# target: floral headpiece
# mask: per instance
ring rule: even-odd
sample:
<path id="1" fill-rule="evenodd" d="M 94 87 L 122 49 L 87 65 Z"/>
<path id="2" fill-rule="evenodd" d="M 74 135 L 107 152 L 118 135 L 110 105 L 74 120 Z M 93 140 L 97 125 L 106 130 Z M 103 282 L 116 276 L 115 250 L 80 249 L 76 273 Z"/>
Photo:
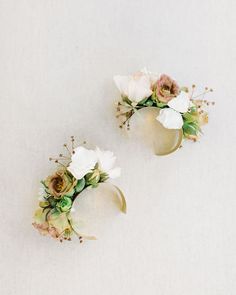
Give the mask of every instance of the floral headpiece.
<path id="1" fill-rule="evenodd" d="M 83 222 L 80 218 L 79 213 L 81 195 L 86 191 L 90 192 L 89 188 L 95 188 L 103 183 L 112 187 L 114 195 L 119 199 L 119 209 L 126 214 L 126 203 L 124 195 L 118 187 L 107 183 L 108 179 L 119 177 L 120 173 L 120 168 L 114 166 L 116 159 L 112 152 L 100 150 L 97 146 L 95 150 L 88 149 L 81 145 L 74 149 L 74 138 L 72 135 L 71 140 L 71 149 L 66 143 L 64 146 L 67 151 L 68 156 L 60 154 L 58 158 L 48 158 L 58 164 L 58 168 L 53 175 L 48 176 L 45 180 L 41 181 L 42 186 L 40 190 L 39 203 L 39 209 L 35 212 L 33 225 L 41 234 L 50 236 L 61 241 L 66 240 L 71 240 L 72 235 L 77 235 L 81 243 L 85 239 L 97 239 L 92 235 L 88 235 L 83 232 Z"/>
<path id="2" fill-rule="evenodd" d="M 177 142 L 178 147 L 181 145 L 182 137 L 195 141 L 197 141 L 201 132 L 201 126 L 208 123 L 208 114 L 205 108 L 210 104 L 214 105 L 214 102 L 208 102 L 204 97 L 208 92 L 212 92 L 213 90 L 206 87 L 203 93 L 195 95 L 195 85 L 192 85 L 191 89 L 184 87 L 180 87 L 174 79 L 164 74 L 158 76 L 149 72 L 145 69 L 129 76 L 114 76 L 115 83 L 121 94 L 121 101 L 118 102 L 117 109 L 117 116 L 121 121 L 120 129 L 125 125 L 129 131 L 130 127 L 130 120 L 133 115 L 143 108 L 156 108 L 156 112 L 155 121 L 160 123 L 166 129 L 179 131 L 177 132 L 179 139 Z"/>

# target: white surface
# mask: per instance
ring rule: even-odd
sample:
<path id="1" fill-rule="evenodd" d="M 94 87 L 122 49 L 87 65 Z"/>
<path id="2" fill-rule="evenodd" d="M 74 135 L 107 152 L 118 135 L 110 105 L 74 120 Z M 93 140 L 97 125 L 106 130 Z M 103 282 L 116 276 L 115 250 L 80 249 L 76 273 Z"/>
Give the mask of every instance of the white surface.
<path id="1" fill-rule="evenodd" d="M 235 100 L 236 22 L 235 13 L 236 5 L 234 0 L 201 1 L 135 0 L 99 1 L 57 0 L 0 0 L 0 73 L 1 191 L 1 229 L 0 260 L 1 295 L 60 295 L 64 294 L 103 295 L 129 294 L 174 295 L 234 295 L 236 291 L 236 233 L 235 222 L 236 198 L 235 179 L 236 165 Z M 40 236 L 31 226 L 31 217 L 36 206 L 36 195 L 39 180 L 53 170 L 54 166 L 47 161 L 48 157 L 61 151 L 61 146 L 71 134 L 115 152 L 123 169 L 122 177 L 117 182 L 126 194 L 128 203 L 128 215 L 115 219 L 110 232 L 100 240 L 79 245 L 77 241 L 62 244 Z M 113 74 L 126 74 L 134 71 L 146 65 L 151 71 L 164 72 L 173 76 L 182 84 L 214 87 L 215 91 L 209 98 L 214 98 L 216 106 L 210 109 L 210 122 L 200 143 L 186 145 L 182 150 L 168 157 L 156 157 L 147 149 L 128 140 L 117 127 L 113 105 L 119 94 L 112 81 Z"/>

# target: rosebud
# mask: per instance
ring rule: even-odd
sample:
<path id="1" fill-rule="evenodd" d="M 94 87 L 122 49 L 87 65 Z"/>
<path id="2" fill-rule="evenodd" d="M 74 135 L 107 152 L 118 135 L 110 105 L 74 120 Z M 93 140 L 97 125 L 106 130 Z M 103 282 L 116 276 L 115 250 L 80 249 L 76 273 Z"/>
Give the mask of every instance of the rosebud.
<path id="1" fill-rule="evenodd" d="M 85 176 L 86 184 L 87 185 L 97 186 L 98 183 L 100 179 L 100 173 L 98 169 L 94 169 L 94 171 L 90 173 L 89 173 Z"/>

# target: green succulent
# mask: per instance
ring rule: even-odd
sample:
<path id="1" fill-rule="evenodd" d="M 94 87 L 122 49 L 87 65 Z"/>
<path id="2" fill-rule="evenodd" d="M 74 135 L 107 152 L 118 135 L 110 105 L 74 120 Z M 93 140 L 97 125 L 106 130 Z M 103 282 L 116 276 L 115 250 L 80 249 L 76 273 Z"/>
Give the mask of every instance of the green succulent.
<path id="1" fill-rule="evenodd" d="M 75 191 L 75 189 L 72 189 L 71 191 L 65 194 L 65 196 L 70 197 L 72 197 L 74 195 Z"/>
<path id="2" fill-rule="evenodd" d="M 184 135 L 197 136 L 198 133 L 202 131 L 201 130 L 199 124 L 199 115 L 196 109 L 196 107 L 191 107 L 191 109 L 187 112 L 183 114 L 183 121 L 184 119 L 183 129 Z"/>
<path id="3" fill-rule="evenodd" d="M 149 99 L 145 102 L 145 106 L 149 106 L 148 107 L 152 106 L 154 102 L 150 99 Z"/>
<path id="4" fill-rule="evenodd" d="M 79 180 L 78 181 L 76 185 L 75 188 L 76 193 L 80 193 L 84 188 L 86 183 L 85 178 L 83 178 Z"/>
<path id="5" fill-rule="evenodd" d="M 72 201 L 70 197 L 65 196 L 57 203 L 57 207 L 63 212 L 66 212 L 70 210 L 72 205 Z"/>

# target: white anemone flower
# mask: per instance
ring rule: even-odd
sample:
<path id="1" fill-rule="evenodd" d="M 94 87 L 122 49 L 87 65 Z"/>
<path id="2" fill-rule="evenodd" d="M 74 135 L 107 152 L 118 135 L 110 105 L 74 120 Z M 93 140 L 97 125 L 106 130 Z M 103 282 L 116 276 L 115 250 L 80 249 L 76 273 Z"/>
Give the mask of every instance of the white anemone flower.
<path id="1" fill-rule="evenodd" d="M 121 169 L 118 167 L 114 167 L 116 159 L 116 158 L 113 153 L 114 152 L 108 151 L 106 151 L 100 150 L 97 146 L 95 152 L 96 153 L 98 161 L 98 169 L 106 173 L 109 177 L 113 179 L 119 177 L 121 172 Z"/>
<path id="2" fill-rule="evenodd" d="M 141 74 L 142 73 L 148 76 L 150 80 L 151 86 L 154 86 L 159 78 L 159 75 L 150 71 L 145 67 L 141 70 Z"/>
<path id="3" fill-rule="evenodd" d="M 153 92 L 151 88 L 152 84 L 149 75 L 146 74 L 141 71 L 129 76 L 124 76 L 118 75 L 114 76 L 114 81 L 117 87 L 121 93 L 122 95 L 127 97 L 133 102 L 138 103 L 142 100 L 151 96 Z"/>
<path id="4" fill-rule="evenodd" d="M 97 156 L 94 150 L 90 150 L 85 148 L 81 146 L 79 146 L 73 151 L 76 152 L 72 155 L 71 159 L 71 163 L 70 163 L 68 168 L 67 168 L 76 179 L 81 179 L 94 168 L 98 160 L 97 161 Z"/>
<path id="5" fill-rule="evenodd" d="M 183 113 L 187 112 L 189 107 L 190 107 L 190 99 L 187 93 L 182 91 L 179 95 L 168 102 L 168 104 L 169 108 L 167 108 L 161 109 L 159 114 L 156 119 L 166 128 L 169 129 L 181 129 L 183 125 L 183 119 L 181 113 Z"/>
<path id="6" fill-rule="evenodd" d="M 161 109 L 159 114 L 157 117 L 157 119 L 165 128 L 170 129 L 181 129 L 183 125 L 183 119 L 181 114 L 173 109 L 169 108 L 164 108 L 166 109 Z"/>
<path id="7" fill-rule="evenodd" d="M 176 97 L 172 99 L 168 102 L 168 106 L 178 112 L 183 113 L 187 112 L 190 105 L 190 99 L 188 93 L 181 91 L 181 93 Z"/>

